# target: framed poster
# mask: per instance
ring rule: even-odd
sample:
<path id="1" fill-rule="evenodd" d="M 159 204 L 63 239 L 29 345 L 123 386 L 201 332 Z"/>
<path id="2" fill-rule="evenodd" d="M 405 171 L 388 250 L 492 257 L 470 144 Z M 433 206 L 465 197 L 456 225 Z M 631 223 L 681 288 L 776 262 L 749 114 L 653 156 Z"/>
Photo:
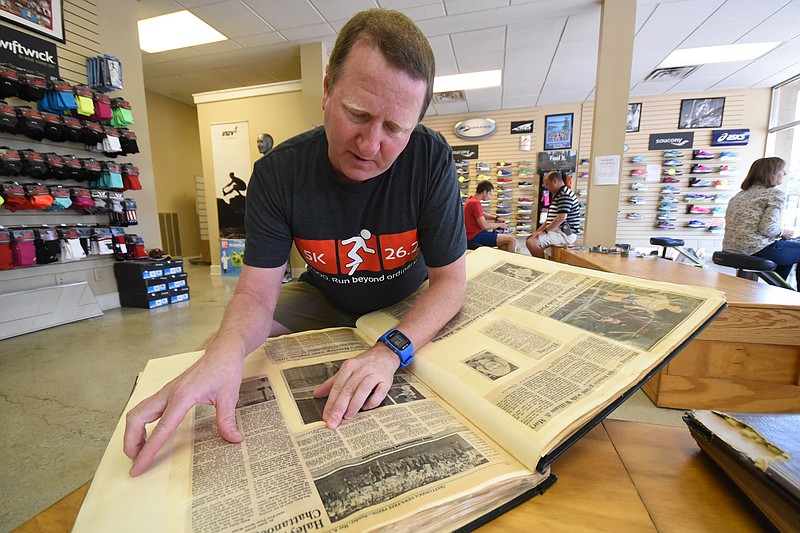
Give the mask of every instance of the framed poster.
<path id="1" fill-rule="evenodd" d="M 642 103 L 628 103 L 627 113 L 626 132 L 638 132 L 640 128 L 641 113 L 642 107 Z"/>
<path id="2" fill-rule="evenodd" d="M 692 99 L 685 99 L 681 101 L 681 107 L 678 129 L 706 128 L 718 128 L 722 126 L 725 97 L 718 97 L 716 98 Z"/>
<path id="3" fill-rule="evenodd" d="M 559 150 L 570 149 L 571 145 L 573 128 L 573 113 L 565 113 L 567 114 L 549 115 L 545 116 L 545 131 L 544 150 Z"/>
<path id="4" fill-rule="evenodd" d="M 65 42 L 63 12 L 63 0 L 29 0 L 10 2 L 0 1 L 0 20 L 7 21 L 64 43 Z"/>

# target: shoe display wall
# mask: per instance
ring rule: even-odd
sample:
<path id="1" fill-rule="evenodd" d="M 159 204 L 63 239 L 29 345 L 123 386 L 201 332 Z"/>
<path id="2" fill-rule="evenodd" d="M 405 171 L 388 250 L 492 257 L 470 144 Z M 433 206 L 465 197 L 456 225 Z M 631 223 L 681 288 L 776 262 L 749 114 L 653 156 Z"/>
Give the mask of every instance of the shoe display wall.
<path id="1" fill-rule="evenodd" d="M 715 234 L 714 239 L 719 239 L 718 235 L 724 231 L 724 215 L 726 205 L 738 186 L 738 172 L 731 163 L 738 160 L 738 153 L 730 151 L 717 151 L 709 147 L 698 146 L 695 139 L 695 146 L 688 149 L 674 149 L 658 151 L 640 152 L 623 159 L 620 188 L 635 191 L 635 195 L 621 199 L 619 225 L 623 227 L 634 228 L 644 234 L 654 230 L 690 231 L 686 237 Z M 649 171 L 643 165 L 661 164 L 661 171 L 657 181 L 651 180 Z M 715 190 L 724 190 L 717 194 Z"/>

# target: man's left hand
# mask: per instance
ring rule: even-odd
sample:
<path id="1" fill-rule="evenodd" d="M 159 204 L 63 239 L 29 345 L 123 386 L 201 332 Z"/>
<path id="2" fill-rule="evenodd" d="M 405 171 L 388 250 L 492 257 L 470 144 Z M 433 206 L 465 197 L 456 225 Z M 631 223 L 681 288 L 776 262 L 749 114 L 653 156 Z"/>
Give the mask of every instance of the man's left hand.
<path id="1" fill-rule="evenodd" d="M 312 393 L 315 398 L 328 397 L 323 413 L 323 420 L 330 429 L 336 428 L 343 419 L 350 420 L 362 409 L 371 409 L 378 406 L 386 396 L 393 382 L 393 377 L 400 364 L 398 356 L 383 344 L 377 344 L 368 350 L 344 362 L 338 372 L 326 381 Z"/>

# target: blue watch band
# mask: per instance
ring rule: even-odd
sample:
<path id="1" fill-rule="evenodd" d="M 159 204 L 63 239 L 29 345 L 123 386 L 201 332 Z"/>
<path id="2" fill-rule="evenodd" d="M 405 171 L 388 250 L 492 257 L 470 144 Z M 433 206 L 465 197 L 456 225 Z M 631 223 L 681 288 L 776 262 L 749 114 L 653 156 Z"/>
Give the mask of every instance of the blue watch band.
<path id="1" fill-rule="evenodd" d="M 383 334 L 378 340 L 390 348 L 400 359 L 400 366 L 405 367 L 413 361 L 414 357 L 414 348 L 412 342 L 403 333 L 396 329 L 392 329 Z"/>

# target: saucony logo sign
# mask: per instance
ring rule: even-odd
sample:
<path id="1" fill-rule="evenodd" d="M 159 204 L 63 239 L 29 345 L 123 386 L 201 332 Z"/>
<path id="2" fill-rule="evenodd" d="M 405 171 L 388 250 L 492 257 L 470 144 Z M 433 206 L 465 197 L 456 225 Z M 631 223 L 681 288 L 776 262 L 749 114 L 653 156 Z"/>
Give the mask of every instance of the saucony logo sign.
<path id="1" fill-rule="evenodd" d="M 462 156 L 466 158 L 469 158 L 477 154 L 476 153 L 476 152 L 472 150 L 453 150 L 453 155 L 456 156 Z"/>
<path id="2" fill-rule="evenodd" d="M 675 146 L 683 146 L 690 142 L 686 139 L 676 138 L 664 138 L 662 139 L 656 139 L 656 144 L 669 144 Z"/>

